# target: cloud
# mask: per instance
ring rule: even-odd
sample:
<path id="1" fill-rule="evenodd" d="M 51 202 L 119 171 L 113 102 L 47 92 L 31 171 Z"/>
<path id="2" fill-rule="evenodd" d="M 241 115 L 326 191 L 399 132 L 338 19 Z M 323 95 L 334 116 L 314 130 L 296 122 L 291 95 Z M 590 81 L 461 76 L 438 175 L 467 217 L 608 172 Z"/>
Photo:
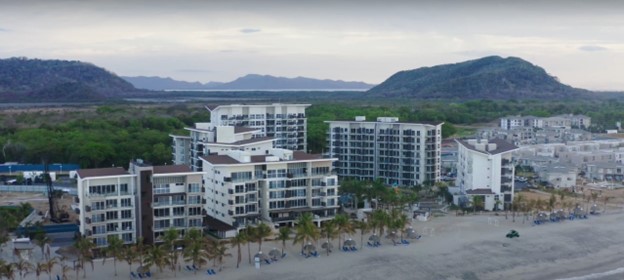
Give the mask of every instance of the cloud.
<path id="1" fill-rule="evenodd" d="M 585 45 L 578 48 L 578 49 L 582 51 L 592 52 L 597 51 L 605 51 L 609 49 L 601 46 L 591 45 Z"/>
<path id="2" fill-rule="evenodd" d="M 0 32 L 9 32 L 9 29 L 4 28 L 0 27 Z"/>
<path id="3" fill-rule="evenodd" d="M 251 28 L 245 28 L 238 30 L 242 33 L 248 34 L 252 33 L 256 33 L 261 32 L 261 29 Z"/>

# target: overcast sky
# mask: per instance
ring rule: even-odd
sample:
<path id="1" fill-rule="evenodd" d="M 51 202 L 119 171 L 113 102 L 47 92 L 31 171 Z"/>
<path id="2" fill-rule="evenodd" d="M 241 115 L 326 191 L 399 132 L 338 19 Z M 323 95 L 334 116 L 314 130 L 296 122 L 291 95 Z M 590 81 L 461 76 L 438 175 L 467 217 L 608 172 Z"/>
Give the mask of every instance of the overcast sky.
<path id="1" fill-rule="evenodd" d="M 79 60 L 94 63 L 122 76 L 160 76 L 189 81 L 229 81 L 249 73 L 291 77 L 299 76 L 379 83 L 397 71 L 448 63 L 453 63 L 493 55 L 520 57 L 542 67 L 565 83 L 577 87 L 602 90 L 624 90 L 624 1 L 592 0 L 563 0 L 559 1 L 537 0 L 511 1 L 507 0 L 367 1 L 310 1 L 282 0 L 246 1 L 124 0 L 100 1 L 68 0 L 62 1 L 0 0 L 0 58 L 19 56 L 34 58 Z"/>

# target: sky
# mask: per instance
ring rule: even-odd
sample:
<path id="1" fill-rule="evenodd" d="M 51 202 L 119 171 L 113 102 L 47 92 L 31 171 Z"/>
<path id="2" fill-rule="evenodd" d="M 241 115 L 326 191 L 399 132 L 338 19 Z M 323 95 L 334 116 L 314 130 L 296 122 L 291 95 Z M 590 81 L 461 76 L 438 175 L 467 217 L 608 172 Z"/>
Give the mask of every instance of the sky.
<path id="1" fill-rule="evenodd" d="M 501 0 L 361 1 L 249 0 L 205 1 L 177 0 L 118 0 L 100 1 L 78 0 L 0 0 L 0 58 L 17 57 L 89 61 L 121 76 L 162 76 L 187 81 L 230 81 L 247 74 L 258 74 L 288 77 L 305 77 L 379 83 L 398 71 L 449 63 L 455 63 L 491 55 L 519 57 L 541 67 L 565 84 L 593 90 L 624 90 L 624 1 L 606 0 L 529 0 L 519 1 Z"/>

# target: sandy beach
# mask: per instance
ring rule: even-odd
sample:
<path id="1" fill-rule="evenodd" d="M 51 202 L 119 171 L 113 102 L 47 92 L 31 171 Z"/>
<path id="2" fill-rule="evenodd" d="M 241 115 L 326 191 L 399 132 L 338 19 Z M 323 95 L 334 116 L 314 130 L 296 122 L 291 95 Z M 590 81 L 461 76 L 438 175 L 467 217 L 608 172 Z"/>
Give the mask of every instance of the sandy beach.
<path id="1" fill-rule="evenodd" d="M 356 252 L 341 252 L 336 249 L 327 257 L 325 250 L 319 250 L 320 256 L 307 259 L 299 254 L 301 246 L 288 241 L 287 254 L 285 259 L 257 269 L 248 263 L 247 247 L 243 247 L 243 260 L 240 268 L 236 270 L 236 250 L 231 250 L 232 257 L 226 259 L 223 270 L 212 276 L 206 275 L 205 268 L 197 274 L 184 270 L 177 272 L 176 279 L 387 279 L 465 279 L 469 280 L 508 279 L 564 279 L 569 280 L 592 279 L 624 279 L 624 263 L 621 253 L 624 249 L 624 236 L 621 232 L 624 219 L 624 215 L 621 211 L 591 217 L 586 220 L 578 220 L 534 226 L 528 221 L 523 223 L 519 216 L 514 224 L 511 217 L 495 216 L 488 214 L 472 216 L 453 216 L 438 217 L 428 222 L 413 222 L 413 226 L 423 237 L 407 246 L 393 246 L 390 240 L 382 238 L 382 247 L 371 248 L 366 246 Z M 97 259 L 94 273 L 87 264 L 87 279 L 114 279 L 113 262 L 109 260 L 103 264 Z M 118 279 L 130 279 L 128 265 L 123 262 L 117 262 Z M 152 268 L 152 279 L 174 279 L 173 272 L 166 270 L 160 274 L 157 268 Z M 279 241 L 263 242 L 263 251 L 267 252 L 273 248 L 282 249 Z M 505 237 L 511 228 L 520 232 L 520 237 L 511 239 Z M 252 244 L 252 254 L 257 252 L 258 244 Z M 356 233 L 353 238 L 359 244 L 360 236 Z M 35 279 L 35 274 L 31 273 L 25 279 Z M 73 280 L 76 274 L 72 272 L 69 276 Z M 47 275 L 43 274 L 40 279 L 47 279 Z M 57 267 L 54 275 L 61 273 Z M 134 270 L 139 265 L 133 264 Z M 334 245 L 339 245 L 336 239 Z"/>

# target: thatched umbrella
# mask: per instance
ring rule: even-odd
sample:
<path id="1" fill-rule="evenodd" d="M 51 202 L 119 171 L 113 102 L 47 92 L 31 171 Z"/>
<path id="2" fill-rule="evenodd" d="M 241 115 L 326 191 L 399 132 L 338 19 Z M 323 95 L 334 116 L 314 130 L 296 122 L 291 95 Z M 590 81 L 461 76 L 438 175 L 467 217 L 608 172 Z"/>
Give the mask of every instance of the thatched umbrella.
<path id="1" fill-rule="evenodd" d="M 380 237 L 378 235 L 374 234 L 370 236 L 368 240 L 372 242 L 374 243 L 372 244 L 376 244 L 380 242 Z"/>
<path id="2" fill-rule="evenodd" d="M 387 236 L 386 234 L 386 237 L 387 239 L 391 239 L 393 242 L 394 243 L 396 244 L 395 239 L 399 238 L 398 237 L 398 236 L 395 231 L 390 232 Z"/>
<path id="3" fill-rule="evenodd" d="M 309 256 L 316 253 L 316 248 L 313 244 L 309 243 L 305 245 L 303 249 L 306 256 Z"/>
<path id="4" fill-rule="evenodd" d="M 330 249 L 328 250 L 332 251 L 330 250 L 334 248 L 334 245 L 331 243 L 327 241 L 326 241 L 322 244 L 321 248 L 326 249 Z"/>
<path id="5" fill-rule="evenodd" d="M 270 256 L 272 260 L 277 260 L 281 255 L 281 251 L 276 248 L 274 248 L 270 251 L 269 251 L 268 255 Z"/>

